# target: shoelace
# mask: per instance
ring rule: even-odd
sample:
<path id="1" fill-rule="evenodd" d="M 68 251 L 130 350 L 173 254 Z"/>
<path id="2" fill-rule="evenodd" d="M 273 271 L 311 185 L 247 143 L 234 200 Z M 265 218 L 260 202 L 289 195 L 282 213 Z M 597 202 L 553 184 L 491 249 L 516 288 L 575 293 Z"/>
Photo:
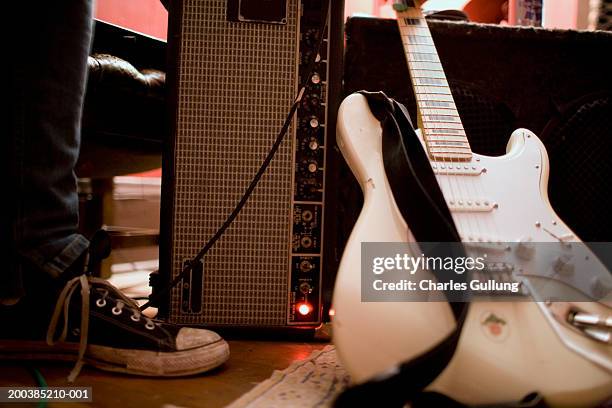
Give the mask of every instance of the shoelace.
<path id="1" fill-rule="evenodd" d="M 126 305 L 132 312 L 131 319 L 136 322 L 140 321 L 142 316 L 135 302 L 122 294 L 105 280 L 81 275 L 68 281 L 59 296 L 48 329 L 46 339 L 48 345 L 52 346 L 60 342 L 65 341 L 68 333 L 69 321 L 69 308 L 72 297 L 79 284 L 81 287 L 81 298 L 82 302 L 81 313 L 81 323 L 79 331 L 80 338 L 77 362 L 68 377 L 68 381 L 72 384 L 80 372 L 84 363 L 84 357 L 87 347 L 89 326 L 90 298 L 91 283 L 97 285 L 96 290 L 102 293 L 102 297 L 96 300 L 96 306 L 103 307 L 106 305 L 106 299 L 111 291 L 119 297 L 111 312 L 115 315 L 120 315 Z M 63 326 L 61 334 L 55 340 L 55 335 L 58 323 L 63 314 Z M 145 328 L 152 330 L 156 327 L 152 319 L 145 317 Z"/>

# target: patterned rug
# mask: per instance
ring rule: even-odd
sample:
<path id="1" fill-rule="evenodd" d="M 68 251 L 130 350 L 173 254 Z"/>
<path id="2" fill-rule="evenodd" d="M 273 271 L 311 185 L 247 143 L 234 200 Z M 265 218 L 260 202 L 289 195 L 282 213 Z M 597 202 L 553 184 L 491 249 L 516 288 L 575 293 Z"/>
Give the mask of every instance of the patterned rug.
<path id="1" fill-rule="evenodd" d="M 295 362 L 285 370 L 274 372 L 271 377 L 263 382 L 231 404 L 226 408 L 276 408 L 299 407 L 316 407 L 321 408 L 330 407 L 335 397 L 349 385 L 349 379 L 348 374 L 341 366 L 338 360 L 334 346 L 327 346 L 323 349 L 312 353 L 307 359 Z"/>

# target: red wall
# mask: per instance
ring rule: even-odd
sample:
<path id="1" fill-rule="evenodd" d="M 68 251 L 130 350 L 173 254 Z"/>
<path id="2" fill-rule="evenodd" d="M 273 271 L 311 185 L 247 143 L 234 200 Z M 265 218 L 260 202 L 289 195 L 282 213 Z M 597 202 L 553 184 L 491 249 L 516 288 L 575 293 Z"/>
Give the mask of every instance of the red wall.
<path id="1" fill-rule="evenodd" d="M 167 36 L 167 12 L 159 0 L 97 0 L 96 4 L 95 17 L 104 21 L 165 40 Z"/>
<path id="2" fill-rule="evenodd" d="M 161 39 L 166 40 L 167 36 L 167 12 L 159 0 L 96 0 L 95 17 L 110 23 Z M 157 169 L 137 175 L 147 177 L 161 177 L 161 169 Z"/>

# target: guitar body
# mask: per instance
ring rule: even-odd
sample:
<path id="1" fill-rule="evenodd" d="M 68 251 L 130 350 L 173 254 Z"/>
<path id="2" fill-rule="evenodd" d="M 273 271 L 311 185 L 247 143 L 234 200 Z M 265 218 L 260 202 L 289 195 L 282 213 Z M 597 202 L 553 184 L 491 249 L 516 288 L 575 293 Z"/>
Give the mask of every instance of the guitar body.
<path id="1" fill-rule="evenodd" d="M 410 242 L 414 239 L 395 202 L 385 174 L 382 155 L 382 130 L 379 122 L 371 113 L 365 96 L 354 94 L 346 98 L 339 109 L 338 124 L 338 145 L 364 193 L 364 206 L 346 246 L 338 272 L 334 294 L 334 340 L 343 363 L 356 383 L 365 381 L 421 354 L 442 339 L 455 328 L 455 321 L 448 304 L 443 302 L 361 302 L 361 242 Z M 508 302 L 477 302 L 472 302 L 455 355 L 448 366 L 428 389 L 442 392 L 464 403 L 477 404 L 519 400 L 531 392 L 540 392 L 552 406 L 591 406 L 612 395 L 612 353 L 610 345 L 593 340 L 559 322 L 545 303 L 530 301 Z M 532 132 L 519 128 L 511 135 L 505 156 L 490 157 L 473 154 L 472 161 L 463 163 L 450 174 L 437 174 L 438 182 L 445 197 L 454 197 L 450 209 L 463 241 L 540 242 L 578 241 L 573 233 L 554 212 L 547 197 L 549 163 L 544 145 Z M 609 314 L 608 308 L 596 302 L 580 303 L 588 312 Z M 537 252 L 532 261 L 512 260 L 533 267 L 551 260 L 538 258 Z M 468 202 L 488 209 L 466 209 Z M 503 325 L 487 321 L 490 316 L 501 319 Z M 450 163 L 432 162 L 434 170 Z"/>

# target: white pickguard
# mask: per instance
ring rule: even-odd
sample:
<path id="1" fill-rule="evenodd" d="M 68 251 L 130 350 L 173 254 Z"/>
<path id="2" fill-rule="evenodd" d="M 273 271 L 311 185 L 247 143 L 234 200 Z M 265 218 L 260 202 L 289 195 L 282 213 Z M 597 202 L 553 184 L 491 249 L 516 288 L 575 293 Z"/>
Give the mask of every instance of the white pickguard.
<path id="1" fill-rule="evenodd" d="M 342 360 L 355 382 L 362 382 L 422 353 L 450 332 L 455 324 L 448 303 L 386 302 L 361 303 L 360 278 L 361 242 L 392 242 L 413 241 L 410 231 L 400 214 L 392 195 L 383 167 L 381 128 L 362 95 L 352 94 L 341 104 L 338 120 L 338 145 L 364 192 L 364 206 L 345 249 L 338 273 L 334 295 L 334 340 Z M 544 395 L 549 404 L 563 406 L 590 406 L 612 395 L 612 346 L 592 340 L 556 322 L 545 304 L 538 302 L 473 302 L 455 356 L 447 368 L 430 387 L 466 403 L 487 403 L 518 400 L 535 390 Z M 462 168 L 451 172 L 487 170 L 479 175 L 438 175 L 439 183 L 453 211 L 455 222 L 464 241 L 491 240 L 505 242 L 515 242 L 528 237 L 534 242 L 553 242 L 578 240 L 552 209 L 547 197 L 548 159 L 544 146 L 534 134 L 523 128 L 512 133 L 505 156 L 493 157 L 474 155 L 471 163 L 461 163 Z M 494 337 L 488 334 L 481 323 L 482 317 L 491 312 L 507 321 L 503 336 Z M 580 303 L 588 311 L 609 313 L 609 309 L 598 303 Z M 466 206 L 473 206 L 475 211 L 466 211 Z"/>

